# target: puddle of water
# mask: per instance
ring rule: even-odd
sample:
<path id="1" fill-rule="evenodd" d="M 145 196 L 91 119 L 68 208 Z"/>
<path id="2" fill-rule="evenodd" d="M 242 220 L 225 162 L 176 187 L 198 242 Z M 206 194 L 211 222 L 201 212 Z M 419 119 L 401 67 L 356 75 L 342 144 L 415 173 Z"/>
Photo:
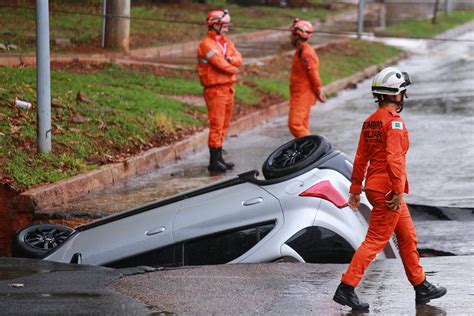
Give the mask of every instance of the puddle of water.
<path id="1" fill-rule="evenodd" d="M 51 272 L 53 270 L 49 269 L 44 269 L 32 267 L 17 266 L 5 267 L 0 265 L 0 280 L 8 280 L 31 275 L 35 274 Z"/>
<path id="2" fill-rule="evenodd" d="M 419 248 L 418 251 L 420 255 L 420 257 L 429 257 L 448 256 L 455 256 L 455 254 L 450 252 L 443 251 L 434 249 L 431 249 Z"/>
<path id="3" fill-rule="evenodd" d="M 102 269 L 106 268 L 84 265 L 67 264 L 48 261 L 23 258 L 2 258 L 0 262 L 0 280 L 10 280 L 31 275 L 38 274 L 47 273 L 55 271 L 74 271 L 81 270 Z"/>
<path id="4" fill-rule="evenodd" d="M 104 296 L 102 294 L 92 293 L 1 293 L 0 297 L 12 297 L 16 299 L 29 299 L 46 298 L 50 298 L 54 299 L 59 298 L 95 298 Z"/>
<path id="5" fill-rule="evenodd" d="M 1 270 L 0 271 L 0 280 L 8 280 L 26 276 L 31 275 L 37 273 L 36 271 L 27 270 L 23 271 L 24 270 L 19 271 L 18 269 L 3 269 Z"/>
<path id="6" fill-rule="evenodd" d="M 176 313 L 168 311 L 154 311 L 149 314 L 151 316 L 159 316 L 172 315 L 176 315 Z"/>
<path id="7" fill-rule="evenodd" d="M 447 315 L 447 312 L 443 309 L 439 307 L 435 306 L 427 305 L 416 305 L 416 315 L 419 316 L 432 316 Z"/>

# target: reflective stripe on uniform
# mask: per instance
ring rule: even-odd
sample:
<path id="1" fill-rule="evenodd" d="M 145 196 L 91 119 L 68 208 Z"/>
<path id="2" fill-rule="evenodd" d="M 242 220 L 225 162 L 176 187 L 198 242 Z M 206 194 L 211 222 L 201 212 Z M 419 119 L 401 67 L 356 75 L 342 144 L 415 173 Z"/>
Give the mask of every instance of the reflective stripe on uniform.
<path id="1" fill-rule="evenodd" d="M 207 64 L 209 59 L 217 53 L 215 50 L 210 50 L 212 51 L 209 51 L 203 59 L 199 59 L 198 57 L 198 60 L 199 64 Z"/>
<path id="2" fill-rule="evenodd" d="M 212 50 L 208 52 L 205 57 L 205 60 L 208 61 L 211 57 L 217 53 L 217 51 L 213 50 Z"/>

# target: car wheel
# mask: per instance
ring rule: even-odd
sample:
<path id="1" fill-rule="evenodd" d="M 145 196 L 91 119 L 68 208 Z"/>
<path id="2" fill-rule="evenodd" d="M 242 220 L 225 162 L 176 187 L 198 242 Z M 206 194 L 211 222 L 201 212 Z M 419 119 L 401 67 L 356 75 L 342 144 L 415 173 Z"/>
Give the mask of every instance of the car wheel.
<path id="1" fill-rule="evenodd" d="M 55 248 L 67 239 L 74 230 L 70 228 L 62 225 L 46 224 L 39 224 L 26 227 L 15 234 L 12 241 L 12 256 L 17 257 L 37 258 L 40 257 L 50 250 Z"/>
<path id="2" fill-rule="evenodd" d="M 318 135 L 310 135 L 291 140 L 278 148 L 271 153 L 262 166 L 262 172 L 266 180 L 273 179 L 293 174 L 309 166 L 318 160 L 331 149 L 331 146 L 327 139 Z"/>

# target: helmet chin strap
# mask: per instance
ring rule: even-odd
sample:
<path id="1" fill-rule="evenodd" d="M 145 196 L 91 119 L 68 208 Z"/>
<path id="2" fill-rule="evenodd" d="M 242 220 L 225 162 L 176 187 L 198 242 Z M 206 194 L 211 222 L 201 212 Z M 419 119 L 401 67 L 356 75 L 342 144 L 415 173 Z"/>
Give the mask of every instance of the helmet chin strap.
<path id="1" fill-rule="evenodd" d="M 401 113 L 403 111 L 404 101 L 405 95 L 408 99 L 408 96 L 406 96 L 406 92 L 404 91 L 402 91 L 401 96 L 401 100 L 399 101 L 395 101 L 394 99 L 393 103 L 397 104 L 399 107 L 400 108 L 396 110 L 397 113 Z"/>
<path id="2" fill-rule="evenodd" d="M 406 94 L 404 90 L 401 94 L 401 100 L 399 101 L 393 99 L 392 96 L 386 95 L 379 95 L 376 102 L 380 103 L 385 102 L 393 103 L 399 107 L 396 111 L 397 113 L 401 113 L 403 110 L 404 102 L 404 98 L 406 95 Z"/>
<path id="3" fill-rule="evenodd" d="M 210 25 L 210 29 L 212 29 L 217 35 L 221 35 L 221 31 L 223 26 L 222 24 L 215 24 L 211 26 Z"/>

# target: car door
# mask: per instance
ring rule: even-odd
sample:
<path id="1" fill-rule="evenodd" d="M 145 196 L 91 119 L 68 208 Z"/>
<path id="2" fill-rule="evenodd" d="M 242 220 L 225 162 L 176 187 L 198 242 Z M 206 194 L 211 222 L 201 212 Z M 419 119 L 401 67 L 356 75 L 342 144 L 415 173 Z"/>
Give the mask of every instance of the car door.
<path id="1" fill-rule="evenodd" d="M 117 266 L 136 266 L 145 264 L 141 259 L 140 255 L 166 246 L 173 243 L 172 230 L 172 223 L 181 201 L 161 206 L 150 204 L 101 220 L 79 228 L 75 234 L 66 243 L 44 259 L 63 262 L 70 262 L 73 257 L 80 256 L 80 263 L 86 264 L 115 266 L 114 262 L 120 262 Z"/>
<path id="2" fill-rule="evenodd" d="M 238 257 L 253 247 L 276 227 L 283 223 L 283 215 L 279 201 L 273 196 L 255 184 L 245 182 L 237 185 L 210 192 L 203 195 L 197 196 L 183 201 L 175 218 L 173 229 L 173 235 L 175 243 L 180 246 L 184 254 L 182 260 L 184 265 L 191 264 L 211 264 L 228 262 Z"/>

